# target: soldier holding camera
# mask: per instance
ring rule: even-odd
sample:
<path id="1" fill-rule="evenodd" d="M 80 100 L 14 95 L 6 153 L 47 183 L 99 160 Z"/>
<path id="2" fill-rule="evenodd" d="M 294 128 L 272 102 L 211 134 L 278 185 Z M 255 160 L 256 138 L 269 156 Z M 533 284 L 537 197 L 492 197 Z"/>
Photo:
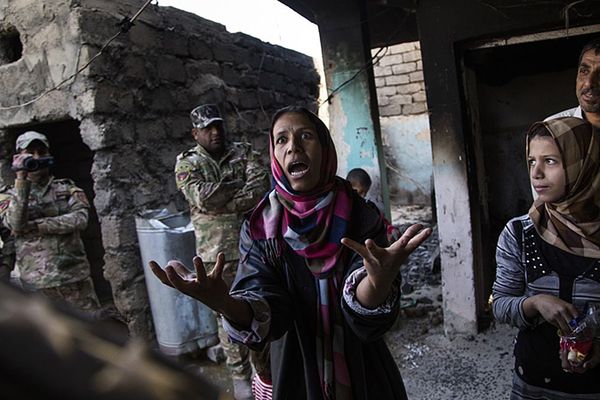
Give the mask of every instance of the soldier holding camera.
<path id="1" fill-rule="evenodd" d="M 16 257 L 15 265 L 19 269 L 21 282 L 25 289 L 38 292 L 49 298 L 69 303 L 75 307 L 84 310 L 96 310 L 99 304 L 90 275 L 90 268 L 79 232 L 87 227 L 89 203 L 82 189 L 78 188 L 71 180 L 54 178 L 50 173 L 49 168 L 53 161 L 49 151 L 49 142 L 46 136 L 34 131 L 28 131 L 18 137 L 16 143 L 17 154 L 13 157 L 12 167 L 16 174 L 14 187 L 6 196 L 0 196 L 0 219 L 13 235 Z"/>

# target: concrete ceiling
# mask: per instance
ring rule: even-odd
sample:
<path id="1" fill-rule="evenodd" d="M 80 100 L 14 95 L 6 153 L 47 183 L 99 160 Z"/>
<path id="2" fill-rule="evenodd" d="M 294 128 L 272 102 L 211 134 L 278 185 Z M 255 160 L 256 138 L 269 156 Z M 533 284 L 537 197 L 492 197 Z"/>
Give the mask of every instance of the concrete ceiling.
<path id="1" fill-rule="evenodd" d="M 371 48 L 379 47 L 418 40 L 416 17 L 416 0 L 358 0 L 365 9 L 365 16 L 360 20 L 367 24 Z M 328 16 L 335 13 L 349 0 L 278 0 L 310 21 L 318 25 L 327 23 Z"/>

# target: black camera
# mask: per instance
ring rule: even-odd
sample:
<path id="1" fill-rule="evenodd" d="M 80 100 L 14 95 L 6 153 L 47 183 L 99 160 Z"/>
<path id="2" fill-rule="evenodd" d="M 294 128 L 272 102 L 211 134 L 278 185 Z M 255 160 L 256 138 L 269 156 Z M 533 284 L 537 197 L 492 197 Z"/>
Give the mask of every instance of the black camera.
<path id="1" fill-rule="evenodd" d="M 54 158 L 51 156 L 36 158 L 32 156 L 24 159 L 23 162 L 23 170 L 30 172 L 38 171 L 38 170 L 52 166 L 54 163 Z"/>

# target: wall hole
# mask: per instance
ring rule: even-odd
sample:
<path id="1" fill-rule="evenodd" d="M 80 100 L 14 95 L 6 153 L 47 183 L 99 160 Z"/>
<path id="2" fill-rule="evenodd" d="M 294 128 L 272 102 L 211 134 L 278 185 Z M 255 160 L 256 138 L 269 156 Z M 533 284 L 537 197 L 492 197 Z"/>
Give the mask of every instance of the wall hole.
<path id="1" fill-rule="evenodd" d="M 10 64 L 18 60 L 22 57 L 22 52 L 23 48 L 19 32 L 14 28 L 9 28 L 4 30 L 0 30 L 0 65 Z"/>

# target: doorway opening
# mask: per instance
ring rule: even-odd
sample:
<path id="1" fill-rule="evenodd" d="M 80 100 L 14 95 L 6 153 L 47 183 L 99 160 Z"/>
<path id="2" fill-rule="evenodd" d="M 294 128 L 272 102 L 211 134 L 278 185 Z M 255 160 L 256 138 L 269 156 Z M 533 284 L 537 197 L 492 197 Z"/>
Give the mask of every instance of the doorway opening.
<path id="1" fill-rule="evenodd" d="M 563 31 L 558 31 L 499 39 L 483 44 L 465 44 L 460 51 L 462 55 L 461 61 L 466 119 L 468 166 L 474 225 L 477 305 L 480 318 L 486 319 L 490 317 L 488 303 L 495 274 L 495 247 L 499 234 L 510 219 L 527 213 L 533 199 L 526 165 L 525 148 L 526 132 L 531 124 L 561 111 L 576 107 L 575 84 L 579 54 L 583 45 L 595 37 L 592 27 L 570 30 L 568 35 Z M 600 32 L 600 25 L 594 28 Z"/>

